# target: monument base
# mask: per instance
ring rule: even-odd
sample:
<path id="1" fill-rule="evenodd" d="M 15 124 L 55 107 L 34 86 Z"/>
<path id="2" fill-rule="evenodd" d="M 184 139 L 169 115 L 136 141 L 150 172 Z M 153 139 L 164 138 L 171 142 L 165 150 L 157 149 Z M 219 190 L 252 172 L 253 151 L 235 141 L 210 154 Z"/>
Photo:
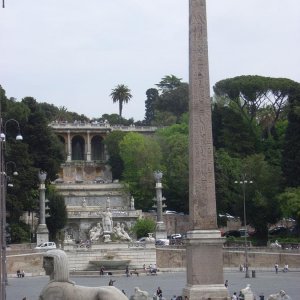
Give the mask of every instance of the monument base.
<path id="1" fill-rule="evenodd" d="M 156 240 L 161 239 L 167 239 L 167 234 L 166 227 L 164 223 L 165 222 L 158 222 L 156 223 L 156 227 L 155 236 Z"/>
<path id="2" fill-rule="evenodd" d="M 225 300 L 230 299 L 227 288 L 224 286 L 223 273 L 223 248 L 224 238 L 221 238 L 220 230 L 195 230 L 187 232 L 186 246 L 187 268 L 187 284 L 183 291 L 183 295 L 188 297 L 189 300 Z"/>
<path id="3" fill-rule="evenodd" d="M 217 284 L 215 285 L 187 285 L 183 290 L 183 295 L 188 297 L 189 300 L 230 300 L 230 297 L 229 297 L 227 288 L 222 284 Z"/>
<path id="4" fill-rule="evenodd" d="M 37 245 L 40 245 L 41 243 L 48 242 L 49 240 L 49 232 L 46 224 L 39 224 L 37 228 Z"/>

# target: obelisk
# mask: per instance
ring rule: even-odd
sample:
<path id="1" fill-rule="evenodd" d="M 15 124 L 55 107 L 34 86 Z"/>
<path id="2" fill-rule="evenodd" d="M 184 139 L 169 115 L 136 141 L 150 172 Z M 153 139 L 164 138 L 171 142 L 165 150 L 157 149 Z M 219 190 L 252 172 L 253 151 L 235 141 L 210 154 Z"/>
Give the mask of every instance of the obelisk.
<path id="1" fill-rule="evenodd" d="M 215 191 L 215 184 L 213 154 L 211 109 L 209 78 L 206 9 L 206 0 L 189 0 L 189 112 L 190 123 L 189 126 L 189 209 L 191 229 L 187 234 L 186 247 L 187 273 L 187 284 L 183 291 L 183 295 L 188 297 L 189 300 L 212 300 L 229 299 L 228 291 L 224 285 L 223 276 L 223 258 L 222 247 L 224 241 L 217 226 Z"/>

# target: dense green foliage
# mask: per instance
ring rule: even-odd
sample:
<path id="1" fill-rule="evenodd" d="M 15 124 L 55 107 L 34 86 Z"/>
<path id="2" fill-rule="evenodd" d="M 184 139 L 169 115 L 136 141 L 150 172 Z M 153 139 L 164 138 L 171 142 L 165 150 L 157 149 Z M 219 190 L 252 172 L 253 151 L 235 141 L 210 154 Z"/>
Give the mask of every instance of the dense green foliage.
<path id="1" fill-rule="evenodd" d="M 229 213 L 243 220 L 243 190 L 241 185 L 235 183 L 245 177 L 254 183 L 245 185 L 247 223 L 255 228 L 258 240 L 267 240 L 267 227 L 283 217 L 292 217 L 299 222 L 300 152 L 300 84 L 288 79 L 257 76 L 239 76 L 217 82 L 214 87 L 215 94 L 212 101 L 212 118 L 214 149 L 217 209 L 219 214 Z M 167 75 L 153 88 L 146 90 L 145 117 L 142 121 L 127 120 L 121 117 L 123 104 L 131 99 L 130 89 L 122 84 L 112 90 L 111 96 L 114 102 L 119 102 L 119 114 L 105 114 L 95 120 L 102 122 L 106 120 L 113 125 L 148 125 L 165 126 L 152 137 L 135 133 L 111 132 L 105 141 L 110 158 L 109 163 L 112 169 L 113 179 L 121 179 L 135 199 L 137 209 L 149 210 L 154 203 L 155 189 L 154 170 L 163 171 L 163 194 L 166 199 L 167 209 L 188 213 L 188 178 L 188 85 L 173 75 Z M 6 161 L 15 161 L 20 175 L 16 178 L 11 178 L 16 188 L 8 190 L 8 200 L 9 220 L 13 232 L 19 232 L 21 241 L 27 236 L 26 227 L 16 225 L 23 211 L 35 211 L 37 204 L 37 170 L 43 168 L 49 175 L 48 181 L 54 180 L 59 166 L 63 158 L 60 143 L 46 124 L 57 119 L 71 122 L 75 120 L 89 121 L 85 116 L 69 112 L 63 107 L 58 108 L 46 103 L 37 103 L 35 99 L 28 97 L 19 102 L 12 98 L 7 100 L 4 90 L 0 88 L 1 105 L 3 121 L 15 118 L 19 121 L 24 140 L 21 144 L 8 137 L 6 152 Z M 8 122 L 7 130 L 8 136 L 16 136 L 17 128 Z M 144 236 L 152 230 L 148 229 L 137 236 Z"/>
<path id="2" fill-rule="evenodd" d="M 67 222 L 67 213 L 65 204 L 63 196 L 57 193 L 57 192 L 53 186 L 49 186 L 47 190 L 47 195 L 46 195 L 48 202 L 47 207 L 48 205 L 48 211 L 49 217 L 46 218 L 46 222 L 49 232 L 49 234 L 50 240 L 57 241 L 58 236 L 58 232 L 64 228 Z"/>
<path id="3" fill-rule="evenodd" d="M 132 229 L 132 230 L 136 235 L 137 239 L 141 238 L 142 237 L 148 237 L 148 233 L 152 233 L 154 232 L 156 227 L 156 223 L 151 219 L 147 218 L 143 219 L 141 219 L 137 220 L 137 221 Z"/>

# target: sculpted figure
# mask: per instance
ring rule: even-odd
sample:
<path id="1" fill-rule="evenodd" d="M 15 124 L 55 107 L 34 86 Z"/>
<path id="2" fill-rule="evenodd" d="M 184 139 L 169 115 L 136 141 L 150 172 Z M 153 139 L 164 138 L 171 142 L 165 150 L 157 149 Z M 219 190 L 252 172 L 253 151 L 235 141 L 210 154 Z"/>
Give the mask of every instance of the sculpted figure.
<path id="1" fill-rule="evenodd" d="M 124 228 L 126 226 L 123 223 L 120 225 L 119 221 L 116 226 L 113 228 L 113 232 L 116 236 L 118 238 L 122 240 L 126 240 L 131 241 L 131 239 L 127 233 Z"/>
<path id="2" fill-rule="evenodd" d="M 105 212 L 103 212 L 101 213 L 102 217 L 102 224 L 104 232 L 112 232 L 112 223 L 113 225 L 112 218 L 112 212 L 111 214 L 110 209 L 111 208 L 107 207 Z"/>
<path id="3" fill-rule="evenodd" d="M 89 238 L 91 241 L 95 241 L 99 240 L 100 237 L 103 233 L 103 231 L 100 223 L 97 223 L 97 226 L 92 227 L 89 232 Z"/>
<path id="4" fill-rule="evenodd" d="M 149 297 L 149 296 L 148 292 L 140 290 L 138 287 L 135 287 L 134 291 L 135 291 L 134 295 L 130 297 L 130 300 L 152 300 L 152 297 Z"/>
<path id="5" fill-rule="evenodd" d="M 90 287 L 80 286 L 69 280 L 69 275 L 68 260 L 66 255 L 64 251 L 57 249 L 47 251 L 44 255 L 43 264 L 46 274 L 50 276 L 50 280 L 48 284 L 43 288 L 39 297 L 39 300 L 109 300 L 128 300 L 128 298 L 119 290 L 113 286 L 94 287 Z"/>
<path id="6" fill-rule="evenodd" d="M 291 299 L 286 293 L 284 290 L 282 290 L 278 293 L 269 295 L 270 296 L 266 299 L 271 300 L 291 300 Z"/>

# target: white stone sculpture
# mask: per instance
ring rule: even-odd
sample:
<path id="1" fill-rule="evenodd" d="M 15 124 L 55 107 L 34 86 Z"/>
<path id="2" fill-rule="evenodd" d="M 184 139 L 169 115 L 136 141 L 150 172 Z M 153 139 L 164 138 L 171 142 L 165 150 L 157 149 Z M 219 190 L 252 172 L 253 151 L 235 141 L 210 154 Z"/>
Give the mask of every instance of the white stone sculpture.
<path id="1" fill-rule="evenodd" d="M 148 292 L 140 290 L 138 287 L 135 287 L 134 291 L 135 293 L 130 298 L 130 300 L 152 300 L 152 297 L 149 297 L 149 296 Z"/>
<path id="2" fill-rule="evenodd" d="M 118 221 L 116 225 L 113 229 L 113 232 L 118 239 L 123 240 L 131 241 L 131 239 L 125 230 L 125 225 L 122 223 L 121 225 Z"/>
<path id="3" fill-rule="evenodd" d="M 246 288 L 242 289 L 241 291 L 244 296 L 244 300 L 254 300 L 254 295 L 251 289 L 250 284 L 247 284 Z"/>
<path id="4" fill-rule="evenodd" d="M 278 293 L 269 295 L 270 296 L 266 299 L 269 300 L 291 300 L 290 296 L 288 296 L 284 290 L 282 290 Z"/>
<path id="5" fill-rule="evenodd" d="M 57 249 L 47 251 L 44 255 L 43 264 L 46 274 L 50 276 L 50 280 L 48 284 L 44 287 L 39 297 L 39 300 L 83 300 L 81 299 L 90 300 L 128 300 L 128 298 L 119 290 L 113 286 L 91 287 L 80 286 L 69 280 L 69 272 L 68 261 L 67 256 L 64 251 Z"/>
<path id="6" fill-rule="evenodd" d="M 131 210 L 135 210 L 134 203 L 134 198 L 132 195 L 130 202 L 130 208 Z"/>
<path id="7" fill-rule="evenodd" d="M 270 246 L 270 248 L 282 248 L 282 245 L 278 243 L 277 239 L 275 242 L 276 243 L 271 243 Z"/>
<path id="8" fill-rule="evenodd" d="M 91 241 L 95 241 L 99 240 L 99 238 L 103 235 L 103 231 L 100 223 L 97 223 L 97 226 L 92 227 L 89 232 L 89 238 Z"/>
<path id="9" fill-rule="evenodd" d="M 112 214 L 109 207 L 107 207 L 105 212 L 101 212 L 102 220 L 102 224 L 104 232 L 107 232 L 111 233 L 112 231 L 112 224 L 113 226 L 112 218 Z"/>

